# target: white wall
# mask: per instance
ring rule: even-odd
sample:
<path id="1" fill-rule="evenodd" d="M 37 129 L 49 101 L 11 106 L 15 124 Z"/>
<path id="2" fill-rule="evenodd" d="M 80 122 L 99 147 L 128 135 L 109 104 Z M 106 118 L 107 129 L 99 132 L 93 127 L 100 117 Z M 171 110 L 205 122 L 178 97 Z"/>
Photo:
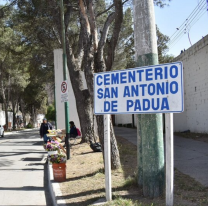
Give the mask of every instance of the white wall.
<path id="1" fill-rule="evenodd" d="M 37 117 L 35 125 L 35 127 L 38 127 L 38 129 L 43 121 L 43 118 L 46 116 L 43 114 L 38 114 Z"/>
<path id="2" fill-rule="evenodd" d="M 63 66 L 62 49 L 58 49 L 54 50 L 54 62 L 55 82 L 55 90 L 56 110 L 57 129 L 61 129 L 65 128 L 65 118 L 64 103 L 61 103 L 61 83 L 63 80 Z M 72 88 L 70 79 L 68 74 L 68 83 L 69 107 L 69 121 L 74 121 L 76 126 L 79 128 L 80 128 L 80 124 L 79 117 L 78 118 L 76 103 L 74 93 Z M 84 89 L 86 89 L 86 82 L 84 77 L 84 73 L 83 72 L 83 77 Z"/>
<path id="3" fill-rule="evenodd" d="M 184 112 L 180 114 L 174 114 L 174 125 L 175 131 L 181 131 L 190 130 L 191 132 L 208 133 L 208 35 L 202 39 L 194 45 L 177 57 L 175 61 L 183 61 L 184 71 Z"/>
<path id="4" fill-rule="evenodd" d="M 121 124 L 133 123 L 132 122 L 132 115 L 130 114 L 117 114 L 119 115 L 115 115 L 115 119 L 116 125 Z"/>
<path id="5" fill-rule="evenodd" d="M 116 125 L 121 124 L 127 124 L 131 123 L 132 125 L 132 114 L 118 114 L 116 115 L 115 116 L 115 123 Z M 135 113 L 134 118 L 134 126 L 137 127 L 137 116 Z"/>
<path id="6" fill-rule="evenodd" d="M 6 124 L 5 117 L 5 111 L 0 111 L 0 125 L 5 125 Z M 8 112 L 8 122 L 11 122 L 12 124 L 13 127 L 13 113 L 12 112 Z"/>

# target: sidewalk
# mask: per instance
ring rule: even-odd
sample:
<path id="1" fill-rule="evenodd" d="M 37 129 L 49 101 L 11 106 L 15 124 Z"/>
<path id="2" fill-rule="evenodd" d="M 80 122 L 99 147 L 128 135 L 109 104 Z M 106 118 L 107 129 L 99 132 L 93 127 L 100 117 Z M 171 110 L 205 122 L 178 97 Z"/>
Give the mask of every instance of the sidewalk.
<path id="1" fill-rule="evenodd" d="M 47 172 L 45 164 L 45 160 L 48 154 L 43 150 L 42 141 L 39 136 L 37 132 L 32 130 L 25 132 L 20 132 L 14 135 L 5 134 L 5 138 L 0 138 L 0 174 L 1 178 L 0 187 L 0 205 L 5 206 L 20 205 L 35 206 L 39 206 L 52 205 L 51 202 L 50 197 L 47 186 Z"/>
<path id="2" fill-rule="evenodd" d="M 205 186 L 208 187 L 208 143 L 197 141 L 176 136 L 174 136 L 174 163 L 176 168 L 183 173 L 188 175 L 192 177 Z M 130 142 L 136 145 L 137 143 L 137 130 L 135 129 L 120 127 L 114 127 L 115 132 L 116 136 L 120 136 L 126 139 Z"/>
<path id="3" fill-rule="evenodd" d="M 25 132 L 36 131 L 37 130 L 38 132 L 39 128 L 33 128 L 31 129 L 26 129 L 14 131 L 5 131 L 4 134 L 5 136 L 10 135 L 19 134 L 17 133 Z"/>

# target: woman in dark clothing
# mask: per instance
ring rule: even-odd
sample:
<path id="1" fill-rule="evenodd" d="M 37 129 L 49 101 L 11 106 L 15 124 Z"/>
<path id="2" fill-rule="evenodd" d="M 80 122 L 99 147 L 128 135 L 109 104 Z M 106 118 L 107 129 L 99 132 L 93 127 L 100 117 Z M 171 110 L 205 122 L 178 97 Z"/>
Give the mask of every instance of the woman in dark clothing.
<path id="1" fill-rule="evenodd" d="M 51 139 L 46 135 L 49 133 L 48 130 L 52 130 L 52 125 L 48 122 L 47 121 L 46 117 L 45 119 L 44 117 L 43 122 L 42 124 L 41 122 L 40 133 L 41 138 L 44 138 L 44 143 L 47 143 L 48 139 L 49 140 Z"/>
<path id="2" fill-rule="evenodd" d="M 70 126 L 70 137 L 72 137 L 76 138 L 78 136 L 77 129 L 73 121 L 71 121 L 69 122 Z"/>

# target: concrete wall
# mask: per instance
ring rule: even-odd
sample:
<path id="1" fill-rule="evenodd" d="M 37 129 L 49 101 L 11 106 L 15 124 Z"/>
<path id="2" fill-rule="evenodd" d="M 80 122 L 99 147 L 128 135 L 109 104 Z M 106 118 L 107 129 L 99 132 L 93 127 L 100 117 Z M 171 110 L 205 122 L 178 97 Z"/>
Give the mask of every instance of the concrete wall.
<path id="1" fill-rule="evenodd" d="M 181 131 L 190 130 L 191 132 L 208 133 L 208 35 L 202 39 L 180 55 L 176 57 L 174 61 L 183 61 L 184 71 L 184 112 L 180 114 L 174 114 L 174 131 Z"/>
<path id="2" fill-rule="evenodd" d="M 132 114 L 118 114 L 120 115 L 115 115 L 115 123 L 116 125 L 121 124 L 127 124 L 131 123 L 131 125 L 133 121 L 132 120 Z M 137 116 L 135 113 L 134 118 L 134 123 L 135 125 L 133 126 L 137 127 Z"/>
<path id="3" fill-rule="evenodd" d="M 0 125 L 5 125 L 6 124 L 5 115 L 5 111 L 0 111 Z M 12 122 L 11 123 L 13 127 L 13 112 L 8 112 L 8 122 Z"/>
<path id="4" fill-rule="evenodd" d="M 62 129 L 65 128 L 65 118 L 64 103 L 61 103 L 61 83 L 63 80 L 63 68 L 62 49 L 57 49 L 55 50 L 54 51 L 54 62 L 55 82 L 55 92 L 56 108 L 57 114 L 56 112 L 57 127 L 58 129 Z M 79 117 L 78 118 L 76 103 L 74 94 L 69 76 L 69 73 L 68 75 L 68 83 L 69 107 L 69 119 L 70 121 L 74 121 L 76 126 L 79 128 L 80 128 L 80 124 Z M 83 78 L 84 88 L 85 90 L 87 88 L 86 83 L 84 76 L 84 72 L 83 74 Z"/>

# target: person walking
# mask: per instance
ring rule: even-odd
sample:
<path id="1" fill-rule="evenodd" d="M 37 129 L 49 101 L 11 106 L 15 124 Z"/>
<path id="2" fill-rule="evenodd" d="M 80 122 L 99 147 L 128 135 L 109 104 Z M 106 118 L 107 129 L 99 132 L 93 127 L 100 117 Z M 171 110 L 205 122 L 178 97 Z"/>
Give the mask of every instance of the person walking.
<path id="1" fill-rule="evenodd" d="M 46 118 L 45 117 L 43 120 L 43 123 L 41 123 L 40 130 L 40 137 L 43 138 L 45 144 L 46 142 L 46 145 L 49 140 L 50 142 L 50 138 L 46 135 L 49 133 L 48 130 L 52 130 L 52 126 L 49 122 L 48 123 Z"/>

